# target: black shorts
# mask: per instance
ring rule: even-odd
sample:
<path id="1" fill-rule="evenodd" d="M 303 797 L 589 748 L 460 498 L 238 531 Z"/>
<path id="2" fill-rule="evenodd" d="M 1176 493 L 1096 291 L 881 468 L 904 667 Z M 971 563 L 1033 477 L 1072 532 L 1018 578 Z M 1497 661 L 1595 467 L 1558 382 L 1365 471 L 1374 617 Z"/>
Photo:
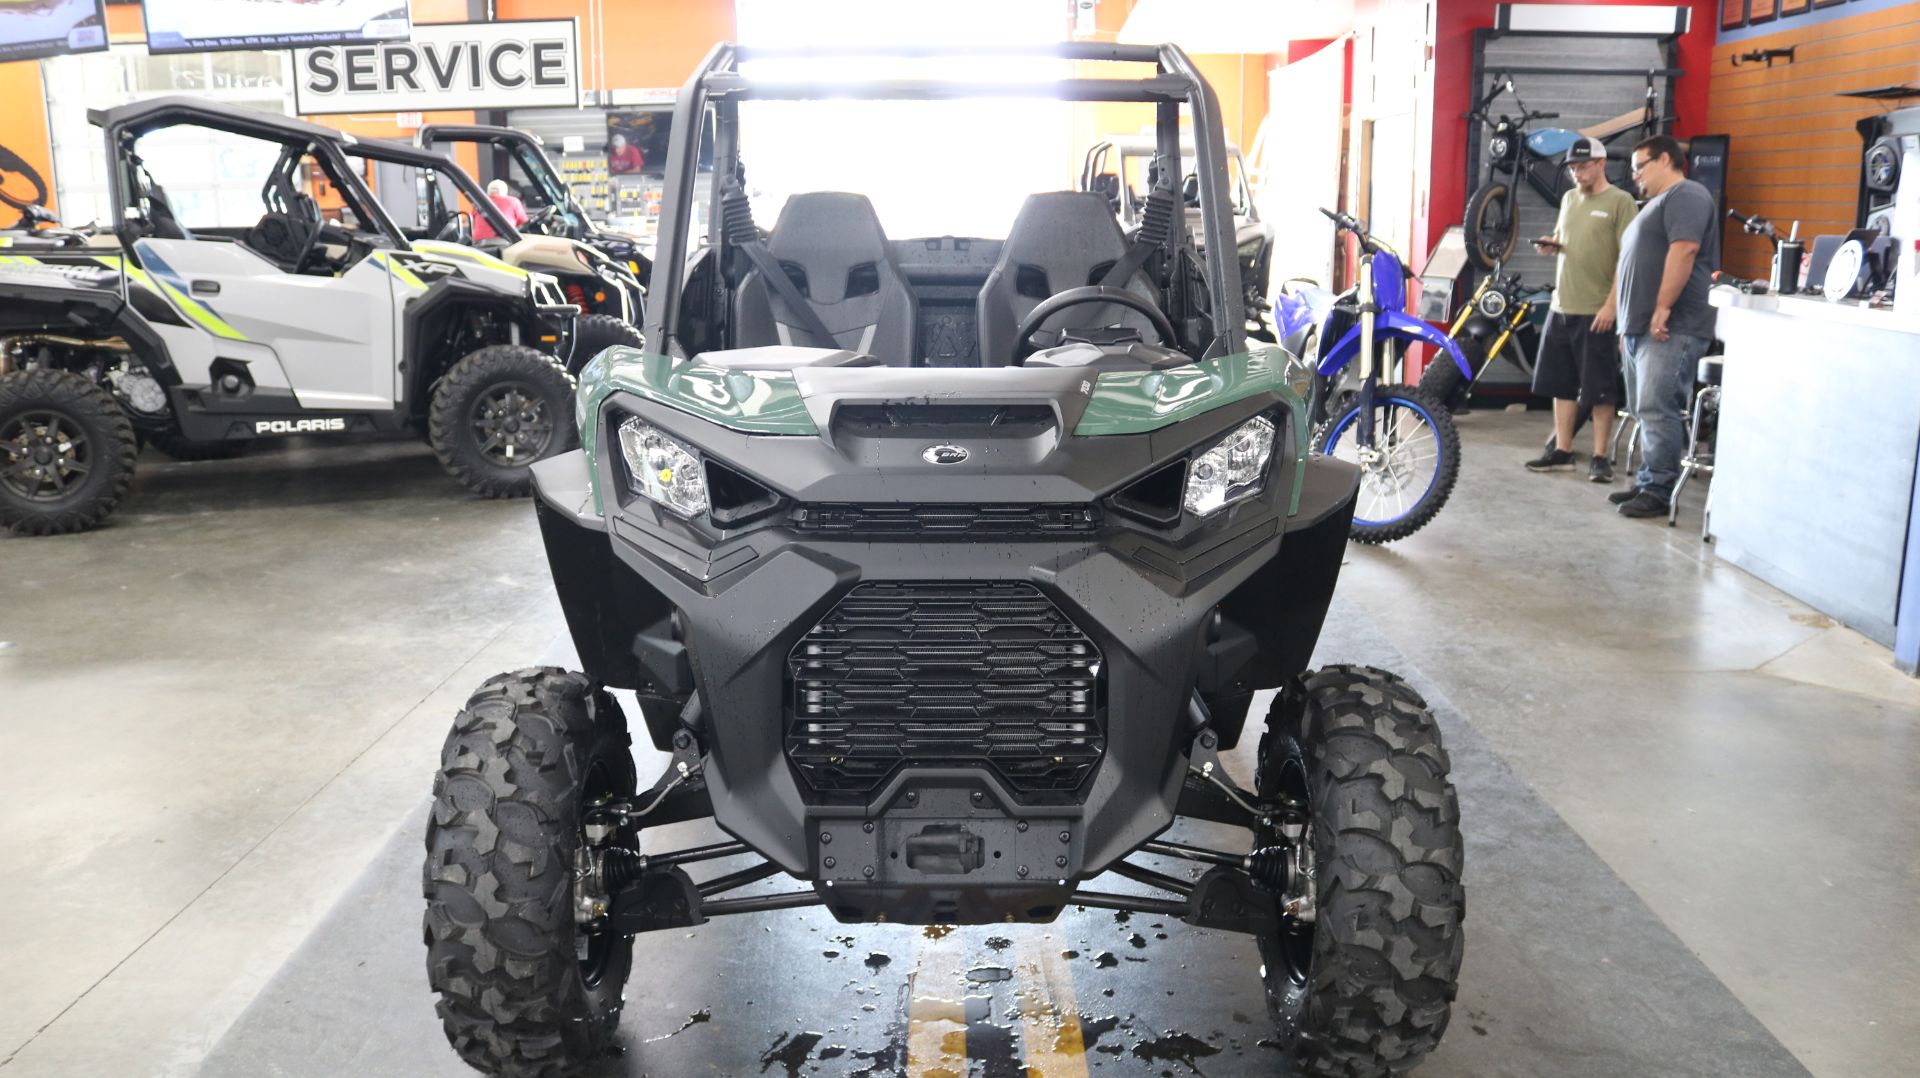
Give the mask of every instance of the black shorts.
<path id="1" fill-rule="evenodd" d="M 1592 328 L 1593 316 L 1565 314 L 1550 310 L 1542 332 L 1532 387 L 1536 394 L 1558 399 L 1574 400 L 1582 406 L 1617 405 L 1621 400 L 1621 364 L 1615 332 L 1595 332 Z"/>

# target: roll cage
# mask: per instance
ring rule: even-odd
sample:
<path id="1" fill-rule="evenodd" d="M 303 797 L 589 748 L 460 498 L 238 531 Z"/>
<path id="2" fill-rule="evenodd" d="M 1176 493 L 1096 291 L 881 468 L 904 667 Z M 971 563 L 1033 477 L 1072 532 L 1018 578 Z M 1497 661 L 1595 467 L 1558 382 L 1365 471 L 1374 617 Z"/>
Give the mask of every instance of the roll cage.
<path id="1" fill-rule="evenodd" d="M 1081 102 L 1147 103 L 1156 106 L 1155 140 L 1161 157 L 1177 163 L 1181 157 L 1180 105 L 1192 110 L 1192 148 L 1196 163 L 1203 237 L 1200 266 L 1207 295 L 1208 339 L 1200 350 L 1204 356 L 1231 354 L 1246 349 L 1245 315 L 1227 179 L 1226 150 L 1218 99 L 1185 52 L 1170 43 L 1157 46 L 1075 42 L 1038 48 L 756 48 L 724 43 L 715 46 L 691 75 L 676 100 L 645 330 L 652 351 L 668 353 L 679 343 L 690 256 L 703 120 L 710 115 L 714 128 L 714 165 L 709 175 L 711 206 L 721 206 L 724 187 L 741 181 L 738 102 L 752 100 L 813 100 L 846 99 L 929 101 L 963 98 L 1045 98 Z M 1137 78 L 1067 78 L 1015 84 L 986 81 L 897 79 L 850 81 L 841 66 L 829 66 L 812 79 L 765 79 L 743 75 L 739 66 L 756 60 L 823 61 L 960 58 L 984 56 L 1152 64 L 1153 74 Z M 707 247 L 723 251 L 724 213 L 709 213 Z"/>
<path id="2" fill-rule="evenodd" d="M 276 198 L 285 199 L 284 174 L 308 154 L 317 160 L 352 213 L 386 246 L 401 250 L 412 249 L 397 224 L 372 195 L 339 148 L 354 141 L 351 135 L 311 122 L 185 97 L 169 96 L 86 113 L 90 122 L 103 130 L 109 161 L 109 190 L 116 213 L 115 231 L 128 258 L 139 265 L 135 241 L 153 233 L 157 215 L 171 216 L 172 209 L 135 152 L 135 144 L 144 135 L 175 126 L 196 126 L 281 144 L 285 148 L 262 193 L 263 203 L 273 207 Z"/>
<path id="3" fill-rule="evenodd" d="M 384 139 L 348 139 L 341 144 L 346 156 L 408 166 L 444 177 L 474 206 L 475 212 L 485 217 L 497 236 L 509 244 L 520 241 L 522 235 L 506 218 L 469 173 L 450 155 L 408 143 Z M 430 183 L 427 188 L 431 220 L 438 221 L 458 212 L 458 207 L 445 205 L 439 185 Z M 428 237 L 457 241 L 458 237 Z"/>
<path id="4" fill-rule="evenodd" d="M 588 233 L 599 230 L 555 169 L 538 136 L 518 128 L 490 125 L 427 125 L 420 129 L 417 136 L 422 146 L 430 150 L 440 142 L 462 142 L 486 145 L 518 161 L 522 169 L 538 188 L 541 198 L 557 212 L 575 219 L 578 228 Z"/>
<path id="5" fill-rule="evenodd" d="M 1120 136 L 1098 141 L 1088 149 L 1083 162 L 1080 179 L 1080 190 L 1102 194 L 1117 202 L 1123 221 L 1130 227 L 1137 224 L 1143 208 L 1144 198 L 1137 189 L 1127 182 L 1125 163 L 1136 158 L 1158 156 L 1159 148 L 1153 136 Z M 1234 207 L 1243 208 L 1248 220 L 1257 222 L 1259 218 L 1246 177 L 1244 159 L 1239 146 L 1226 142 L 1224 159 L 1229 165 L 1229 189 Z M 1118 182 L 1118 191 L 1103 189 L 1101 178 L 1111 174 Z M 1190 138 L 1182 138 L 1181 151 L 1183 159 L 1193 154 L 1194 145 Z M 1236 162 L 1240 163 L 1238 168 L 1230 167 Z"/>

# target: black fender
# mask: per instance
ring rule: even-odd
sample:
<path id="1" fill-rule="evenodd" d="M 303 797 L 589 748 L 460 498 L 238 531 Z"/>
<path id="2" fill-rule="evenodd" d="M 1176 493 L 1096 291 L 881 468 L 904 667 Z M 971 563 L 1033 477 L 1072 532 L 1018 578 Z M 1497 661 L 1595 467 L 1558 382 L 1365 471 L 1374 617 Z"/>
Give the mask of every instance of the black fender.
<path id="1" fill-rule="evenodd" d="M 141 310 L 142 303 L 124 301 L 117 291 L 81 286 L 51 277 L 45 284 L 19 282 L 16 278 L 0 282 L 0 336 L 42 332 L 94 339 L 121 338 L 157 381 L 170 389 L 180 384 L 180 376 L 162 339 L 152 328 L 152 321 L 166 321 L 181 325 L 178 316 L 157 297 L 151 297 L 159 310 L 153 318 Z M 131 291 L 136 300 L 149 294 L 135 285 Z"/>

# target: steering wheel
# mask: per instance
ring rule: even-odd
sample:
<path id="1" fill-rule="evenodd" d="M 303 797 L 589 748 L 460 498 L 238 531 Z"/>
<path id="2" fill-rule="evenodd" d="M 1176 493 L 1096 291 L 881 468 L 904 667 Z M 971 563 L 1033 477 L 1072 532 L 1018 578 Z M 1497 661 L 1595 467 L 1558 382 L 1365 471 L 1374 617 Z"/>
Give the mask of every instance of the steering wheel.
<path id="1" fill-rule="evenodd" d="M 527 228 L 542 234 L 551 234 L 551 223 L 560 210 L 556 205 L 548 204 L 528 211 Z"/>
<path id="2" fill-rule="evenodd" d="M 1148 300 L 1128 290 L 1104 285 L 1088 285 L 1069 289 L 1052 295 L 1034 307 L 1022 321 L 1017 330 L 1013 365 L 1019 365 L 1039 347 L 1031 339 L 1052 316 L 1075 306 L 1099 304 L 1111 304 L 1125 307 L 1146 317 L 1159 338 L 1156 343 L 1172 348 L 1177 337 L 1172 324 L 1161 310 Z"/>
<path id="3" fill-rule="evenodd" d="M 473 238 L 472 217 L 464 211 L 457 211 L 447 216 L 432 238 L 437 241 L 450 242 L 465 246 L 472 246 Z"/>

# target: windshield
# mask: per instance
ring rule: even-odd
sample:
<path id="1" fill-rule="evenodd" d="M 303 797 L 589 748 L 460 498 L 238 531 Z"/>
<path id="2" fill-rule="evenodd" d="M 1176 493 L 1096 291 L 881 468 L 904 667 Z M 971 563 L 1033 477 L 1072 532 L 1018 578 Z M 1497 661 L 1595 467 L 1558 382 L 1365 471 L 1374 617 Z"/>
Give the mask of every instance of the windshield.
<path id="1" fill-rule="evenodd" d="M 741 158 L 757 223 L 771 225 L 788 196 L 801 192 L 846 190 L 867 196 L 889 237 L 1003 237 L 1028 194 L 1075 189 L 1084 146 L 1110 127 L 1152 125 L 1155 110 L 1148 104 L 1038 100 L 969 99 L 945 101 L 747 101 L 740 104 Z"/>

